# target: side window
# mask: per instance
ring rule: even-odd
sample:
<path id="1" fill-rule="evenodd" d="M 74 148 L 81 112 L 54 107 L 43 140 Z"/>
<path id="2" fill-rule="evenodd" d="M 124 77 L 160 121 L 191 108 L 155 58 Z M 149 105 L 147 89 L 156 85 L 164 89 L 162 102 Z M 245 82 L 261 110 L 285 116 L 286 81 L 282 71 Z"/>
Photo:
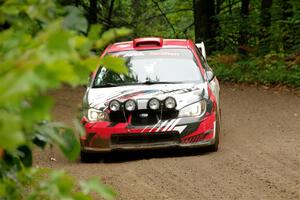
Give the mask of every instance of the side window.
<path id="1" fill-rule="evenodd" d="M 212 71 L 212 70 L 205 59 L 203 57 L 202 55 L 200 59 L 202 60 L 200 61 L 204 63 L 205 70 L 208 71 Z"/>
<path id="2" fill-rule="evenodd" d="M 199 49 L 195 46 L 194 48 L 195 48 L 197 54 L 200 59 L 202 65 L 206 71 L 212 71 L 212 70 L 209 66 L 207 62 L 204 58 L 202 54 Z"/>
<path id="3" fill-rule="evenodd" d="M 200 61 L 205 70 L 206 74 L 206 78 L 207 78 L 209 82 L 213 79 L 214 75 L 213 76 L 213 71 L 208 64 L 206 60 L 203 56 L 199 49 L 195 46 L 194 48 L 195 48 L 197 55 L 200 59 Z"/>

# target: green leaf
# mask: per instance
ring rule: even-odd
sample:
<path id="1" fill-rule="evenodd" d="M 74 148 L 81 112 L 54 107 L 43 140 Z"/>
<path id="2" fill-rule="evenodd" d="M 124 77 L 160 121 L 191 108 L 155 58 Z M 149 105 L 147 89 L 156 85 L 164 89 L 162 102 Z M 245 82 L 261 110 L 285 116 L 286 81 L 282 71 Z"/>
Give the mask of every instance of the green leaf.
<path id="1" fill-rule="evenodd" d="M 97 177 L 95 177 L 85 182 L 81 182 L 80 184 L 82 192 L 86 194 L 87 194 L 94 191 L 95 192 L 96 192 L 100 195 L 106 199 L 113 199 L 115 198 L 117 194 L 113 190 L 111 187 L 104 185 L 103 185 Z"/>
<path id="2" fill-rule="evenodd" d="M 86 66 L 84 67 L 86 68 L 90 70 L 90 71 L 94 71 L 99 65 L 100 61 L 100 58 L 95 56 L 92 56 L 88 58 L 83 60 L 82 63 L 82 65 Z"/>
<path id="3" fill-rule="evenodd" d="M 69 29 L 85 33 L 87 32 L 88 24 L 87 20 L 85 19 L 82 11 L 78 8 L 74 6 L 65 6 L 65 10 L 69 13 L 68 14 L 64 19 L 63 23 L 64 27 L 68 28 Z"/>
<path id="4" fill-rule="evenodd" d="M 8 149 L 11 150 L 17 148 L 17 147 L 25 142 L 25 138 L 21 130 L 21 120 L 19 116 L 15 114 L 5 111 L 0 109 L 0 139 L 0 148 L 4 149 Z"/>
<path id="5" fill-rule="evenodd" d="M 50 174 L 49 178 L 51 182 L 55 184 L 57 187 L 61 196 L 68 195 L 70 194 L 74 186 L 74 182 L 73 178 L 69 176 L 63 171 L 52 171 Z"/>
<path id="6" fill-rule="evenodd" d="M 7 196 L 6 191 L 7 189 L 5 183 L 1 182 L 0 183 L 0 197 L 2 197 L 2 198 L 6 196 Z"/>
<path id="7" fill-rule="evenodd" d="M 36 136 L 40 139 L 44 141 L 52 141 L 50 142 L 56 144 L 60 146 L 65 146 L 66 144 L 65 142 L 59 133 L 59 128 L 65 128 L 61 125 L 58 125 L 54 123 L 46 123 L 48 122 L 41 124 L 35 127 L 35 131 L 37 132 Z M 43 135 L 44 137 L 44 138 L 42 137 Z"/>
<path id="8" fill-rule="evenodd" d="M 82 193 L 83 192 L 76 192 L 71 196 L 75 199 L 73 200 L 92 200 L 93 198 L 87 195 Z"/>
<path id="9" fill-rule="evenodd" d="M 95 41 L 99 39 L 99 35 L 102 29 L 102 26 L 98 24 L 95 24 L 91 26 L 88 34 L 88 38 L 92 40 L 93 41 Z"/>
<path id="10" fill-rule="evenodd" d="M 68 52 L 70 51 L 69 38 L 70 34 L 67 33 L 67 32 L 60 30 L 61 31 L 57 30 L 59 31 L 55 31 L 50 34 L 47 43 L 47 47 L 49 51 L 56 52 Z"/>
<path id="11" fill-rule="evenodd" d="M 85 135 L 85 131 L 82 125 L 78 119 L 74 119 L 73 121 L 74 127 L 76 131 L 77 133 L 78 131 L 79 136 L 84 136 Z"/>
<path id="12" fill-rule="evenodd" d="M 117 37 L 121 37 L 129 35 L 131 32 L 131 30 L 127 28 L 118 28 L 114 29 L 110 29 L 102 34 L 102 35 L 101 39 L 97 40 L 95 43 L 95 47 L 98 48 L 102 48 L 108 44 L 110 42 Z"/>
<path id="13" fill-rule="evenodd" d="M 70 84 L 71 85 L 76 85 L 76 84 L 79 80 L 77 74 L 73 69 L 74 65 L 73 65 L 66 60 L 59 59 L 59 60 L 53 62 L 48 64 L 49 72 L 51 69 L 51 73 L 57 78 L 59 82 L 65 82 Z"/>
<path id="14" fill-rule="evenodd" d="M 49 112 L 52 106 L 53 106 L 53 102 L 51 98 L 47 96 L 41 96 L 41 95 L 32 99 L 32 102 L 25 104 L 23 108 L 22 109 L 22 119 L 27 120 L 27 123 L 25 126 L 28 124 L 30 126 L 33 124 L 31 123 L 36 123 L 41 121 L 44 120 L 49 120 L 50 118 L 50 114 Z"/>
<path id="15" fill-rule="evenodd" d="M 110 56 L 105 56 L 105 57 L 101 59 L 100 64 L 104 65 L 106 68 L 111 69 L 111 70 L 116 72 L 119 73 L 127 74 L 128 73 L 128 69 L 125 64 L 125 60 L 122 58 Z"/>
<path id="16" fill-rule="evenodd" d="M 78 156 L 80 152 L 80 145 L 73 132 L 71 129 L 67 129 L 62 133 L 62 137 L 63 139 L 65 144 L 64 145 L 60 145 L 60 147 L 63 153 L 71 160 L 75 160 Z"/>

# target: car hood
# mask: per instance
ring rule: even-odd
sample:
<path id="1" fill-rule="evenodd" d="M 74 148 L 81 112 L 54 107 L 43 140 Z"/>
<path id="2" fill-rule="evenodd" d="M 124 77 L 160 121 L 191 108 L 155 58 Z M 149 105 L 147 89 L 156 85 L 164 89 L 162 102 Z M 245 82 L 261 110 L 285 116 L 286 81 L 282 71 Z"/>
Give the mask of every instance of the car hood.
<path id="1" fill-rule="evenodd" d="M 138 109 L 147 109 L 145 107 L 150 99 L 155 97 L 160 100 L 163 100 L 167 97 L 174 97 L 177 104 L 176 109 L 178 110 L 190 104 L 198 101 L 204 98 L 207 98 L 207 83 L 194 84 L 196 83 L 185 83 L 183 84 L 165 84 L 143 85 L 131 85 L 115 87 L 99 88 L 88 88 L 84 98 L 84 104 L 91 108 L 101 109 L 102 110 L 106 109 L 108 105 L 111 100 L 115 99 L 121 102 L 125 102 L 126 100 L 131 99 L 135 100 L 138 104 Z"/>

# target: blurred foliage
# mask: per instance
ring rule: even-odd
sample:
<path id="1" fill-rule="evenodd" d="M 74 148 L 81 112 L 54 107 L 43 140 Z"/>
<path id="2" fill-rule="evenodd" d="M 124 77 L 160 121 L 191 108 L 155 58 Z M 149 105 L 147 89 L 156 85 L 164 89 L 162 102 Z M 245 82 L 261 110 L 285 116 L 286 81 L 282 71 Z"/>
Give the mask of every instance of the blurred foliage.
<path id="1" fill-rule="evenodd" d="M 32 168 L 32 147 L 37 146 L 43 148 L 47 145 L 58 145 L 63 153 L 71 160 L 75 160 L 80 152 L 80 145 L 72 130 L 61 123 L 51 122 L 51 109 L 54 101 L 45 93 L 50 89 L 59 88 L 63 84 L 73 86 L 86 83 L 87 78 L 92 70 L 104 63 L 113 70 L 120 73 L 126 73 L 126 67 L 121 59 L 107 57 L 102 59 L 94 52 L 101 49 L 117 37 L 125 36 L 130 32 L 127 28 L 111 29 L 103 32 L 103 27 L 99 25 L 89 25 L 83 14 L 82 10 L 73 6 L 62 7 L 52 0 L 7 0 L 0 3 L 0 126 L 0 199 L 90 199 L 89 193 L 95 191 L 103 197 L 109 199 L 115 196 L 111 189 L 103 185 L 99 181 L 94 179 L 80 183 L 80 190 L 73 179 L 63 172 L 55 171 L 44 173 L 44 169 Z"/>
<path id="2" fill-rule="evenodd" d="M 83 10 L 88 19 L 93 14 L 97 21 L 104 24 L 104 28 L 111 27 L 120 27 L 125 26 L 133 30 L 132 36 L 125 39 L 131 39 L 136 37 L 157 36 L 167 38 L 183 38 L 194 39 L 194 35 L 195 29 L 201 29 L 201 27 L 194 27 L 193 0 L 180 1 L 178 0 L 98 0 L 100 1 L 91 0 L 59 0 L 65 5 L 73 5 Z M 248 8 L 250 13 L 245 17 L 241 18 L 241 0 L 219 0 L 215 2 L 215 16 L 211 16 L 217 19 L 219 26 L 216 41 L 217 51 L 225 53 L 237 53 L 238 47 L 238 41 L 241 29 L 247 34 L 247 46 L 258 49 L 261 37 L 262 25 L 261 15 L 262 9 L 261 0 L 250 0 Z M 300 0 L 273 0 L 271 8 L 271 26 L 268 32 L 268 44 L 263 52 L 267 54 L 271 52 L 287 53 L 300 51 Z M 97 4 L 94 9 L 98 12 L 90 13 L 91 7 L 93 1 Z M 257 54 L 262 53 L 257 50 Z M 175 31 L 172 30 L 172 25 Z"/>
<path id="3" fill-rule="evenodd" d="M 97 178 L 93 178 L 89 180 L 85 181 L 80 181 L 78 186 L 75 184 L 76 182 L 73 177 L 67 175 L 64 171 L 58 170 L 52 170 L 37 168 L 23 168 L 17 171 L 11 171 L 10 176 L 4 176 L 1 181 L 0 190 L 0 194 L 3 198 L 1 199 L 29 199 L 27 200 L 40 199 L 52 200 L 63 199 L 88 200 L 93 199 L 89 194 L 93 192 L 98 194 L 106 199 L 114 199 L 116 193 L 108 186 L 102 184 Z"/>

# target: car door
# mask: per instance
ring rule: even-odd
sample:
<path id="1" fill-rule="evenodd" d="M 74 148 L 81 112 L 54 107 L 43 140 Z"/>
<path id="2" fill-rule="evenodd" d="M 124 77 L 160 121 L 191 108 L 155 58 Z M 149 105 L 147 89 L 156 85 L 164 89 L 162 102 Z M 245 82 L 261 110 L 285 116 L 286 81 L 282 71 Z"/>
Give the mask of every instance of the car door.
<path id="1" fill-rule="evenodd" d="M 206 53 L 204 44 L 203 42 L 199 44 L 196 44 L 196 52 L 198 56 L 200 59 L 201 63 L 204 68 L 206 73 L 206 77 L 208 84 L 208 85 L 216 98 L 218 109 L 220 104 L 219 99 L 219 93 L 220 89 L 219 86 L 219 82 L 217 78 L 213 75 L 213 71 L 208 64 L 206 58 Z"/>
<path id="2" fill-rule="evenodd" d="M 220 89 L 219 86 L 219 82 L 215 75 L 214 77 L 213 71 L 208 64 L 206 60 L 202 57 L 201 60 L 204 66 L 206 72 L 206 76 L 208 80 L 207 79 L 208 83 L 208 84 L 211 90 L 216 98 L 217 104 L 219 108 L 220 103 L 219 105 L 219 93 Z M 213 77 L 212 79 L 210 78 Z M 212 80 L 209 80 L 210 79 Z"/>

